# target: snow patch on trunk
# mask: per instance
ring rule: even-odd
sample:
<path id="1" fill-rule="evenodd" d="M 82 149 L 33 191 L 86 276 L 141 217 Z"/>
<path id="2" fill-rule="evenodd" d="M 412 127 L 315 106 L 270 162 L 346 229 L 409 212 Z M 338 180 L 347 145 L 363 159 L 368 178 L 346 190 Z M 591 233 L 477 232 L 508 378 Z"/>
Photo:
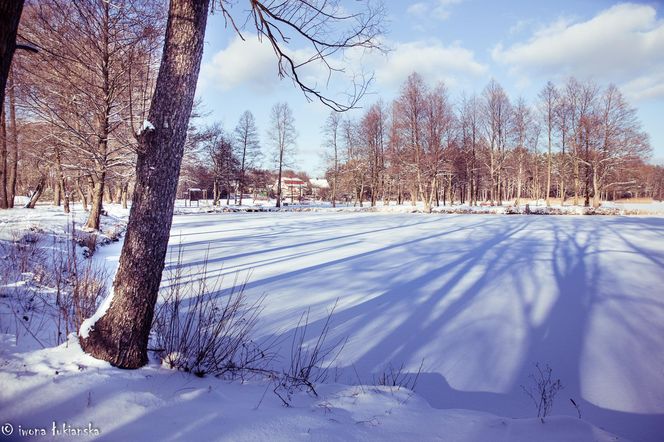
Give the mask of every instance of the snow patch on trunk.
<path id="1" fill-rule="evenodd" d="M 155 127 L 149 120 L 145 119 L 141 127 L 138 132 L 138 135 L 142 134 L 142 133 L 147 131 L 151 131 L 155 130 Z"/>
<path id="2" fill-rule="evenodd" d="M 109 293 L 104 300 L 100 305 L 94 315 L 89 318 L 85 319 L 81 325 L 79 332 L 79 336 L 84 339 L 88 339 L 90 331 L 94 328 L 94 326 L 99 319 L 104 316 L 110 307 L 114 295 L 114 291 L 112 288 Z"/>

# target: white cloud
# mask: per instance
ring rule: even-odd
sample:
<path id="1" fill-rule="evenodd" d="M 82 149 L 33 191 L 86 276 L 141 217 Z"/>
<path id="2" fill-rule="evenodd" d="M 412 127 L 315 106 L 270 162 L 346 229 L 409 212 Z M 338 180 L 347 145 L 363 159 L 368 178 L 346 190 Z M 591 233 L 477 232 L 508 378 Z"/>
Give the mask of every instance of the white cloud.
<path id="1" fill-rule="evenodd" d="M 427 3 L 421 2 L 416 2 L 418 3 L 411 4 L 407 9 L 407 13 L 411 15 L 417 16 L 421 16 L 426 15 L 426 14 L 429 10 L 429 6 Z"/>
<path id="2" fill-rule="evenodd" d="M 451 7 L 464 1 L 465 0 L 436 0 L 429 2 L 417 2 L 410 5 L 407 9 L 407 13 L 421 19 L 424 18 L 434 18 L 440 20 L 447 20 L 451 14 Z"/>
<path id="3" fill-rule="evenodd" d="M 364 58 L 364 62 L 370 70 L 375 70 L 375 77 L 379 87 L 397 89 L 412 72 L 416 71 L 428 82 L 432 83 L 443 81 L 449 86 L 461 85 L 469 77 L 476 78 L 485 75 L 488 70 L 487 66 L 482 64 L 476 60 L 473 52 L 456 44 L 447 46 L 438 40 L 433 40 L 393 43 L 386 42 L 386 46 L 393 48 L 385 57 L 374 54 Z"/>
<path id="4" fill-rule="evenodd" d="M 257 92 L 269 92 L 279 83 L 276 57 L 270 45 L 255 38 L 248 37 L 246 42 L 236 36 L 226 48 L 216 53 L 210 62 L 204 64 L 201 69 L 201 82 L 204 87 L 214 87 L 225 91 L 230 90 L 242 85 L 247 86 Z"/>
<path id="5" fill-rule="evenodd" d="M 202 64 L 200 79 L 200 89 L 213 88 L 223 91 L 233 90 L 239 87 L 245 87 L 254 93 L 261 94 L 269 94 L 284 86 L 283 79 L 278 77 L 278 59 L 269 43 L 247 35 L 245 41 L 238 37 L 234 38 L 227 47 L 216 53 L 209 62 Z M 312 48 L 293 48 L 285 46 L 283 49 L 296 65 L 301 65 L 297 68 L 299 79 L 306 85 L 327 95 L 334 95 L 335 87 L 344 87 L 344 81 L 348 82 L 353 74 L 353 66 L 345 66 L 342 59 L 338 56 L 327 57 L 327 61 L 334 71 L 329 70 L 327 65 L 320 60 L 316 58 Z M 287 82 L 290 87 L 293 80 L 285 76 Z"/>
<path id="6" fill-rule="evenodd" d="M 512 73 L 521 77 L 539 76 L 553 79 L 572 75 L 584 78 L 594 78 L 618 83 L 625 86 L 625 91 L 633 98 L 664 97 L 664 89 L 661 85 L 664 75 L 664 22 L 657 20 L 656 10 L 653 6 L 624 3 L 612 7 L 601 12 L 590 20 L 582 21 L 563 18 L 535 32 L 529 40 L 506 47 L 500 44 L 493 48 L 492 57 L 495 61 L 507 65 Z"/>
<path id="7" fill-rule="evenodd" d="M 441 20 L 446 20 L 450 17 L 451 13 L 451 7 L 462 2 L 464 0 L 437 0 L 437 6 L 434 7 L 433 12 L 433 16 Z"/>
<path id="8" fill-rule="evenodd" d="M 344 72 L 334 72 L 331 79 L 327 76 L 331 73 L 321 63 L 315 62 L 305 66 L 300 71 L 300 78 L 306 83 L 335 98 L 340 98 L 352 82 L 355 75 L 373 72 L 377 84 L 371 89 L 397 91 L 408 76 L 416 71 L 428 82 L 432 84 L 443 80 L 449 87 L 468 86 L 468 81 L 487 75 L 488 67 L 476 60 L 474 52 L 463 47 L 458 43 L 447 45 L 436 39 L 405 42 L 382 41 L 381 46 L 392 49 L 386 54 L 375 51 L 351 50 L 342 58 L 335 56 L 328 60 L 334 68 L 345 68 Z M 277 74 L 277 60 L 268 43 L 249 38 L 245 41 L 235 37 L 228 46 L 214 55 L 211 60 L 201 67 L 201 89 L 212 88 L 223 91 L 233 90 L 239 87 L 245 87 L 258 94 L 270 94 L 282 86 Z M 288 51 L 295 60 L 302 61 L 313 55 L 311 50 L 302 48 Z"/>

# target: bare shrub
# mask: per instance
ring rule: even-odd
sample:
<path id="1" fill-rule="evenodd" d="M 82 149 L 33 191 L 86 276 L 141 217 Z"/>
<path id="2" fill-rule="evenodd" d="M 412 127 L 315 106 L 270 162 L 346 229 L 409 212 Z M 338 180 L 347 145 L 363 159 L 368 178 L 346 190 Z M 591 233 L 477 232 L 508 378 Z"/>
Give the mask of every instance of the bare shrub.
<path id="1" fill-rule="evenodd" d="M 208 284 L 207 257 L 197 276 L 198 280 L 183 275 L 183 267 L 180 253 L 171 283 L 163 292 L 163 302 L 157 306 L 152 326 L 155 348 L 153 349 L 168 367 L 192 373 L 201 377 L 209 374 L 217 376 L 243 376 L 249 373 L 267 371 L 265 367 L 273 356 L 269 351 L 262 349 L 250 339 L 260 311 L 263 298 L 249 303 L 245 294 L 246 281 L 238 286 L 236 278 L 233 288 L 226 290 L 219 290 L 223 278 L 214 278 L 212 284 Z"/>
<path id="2" fill-rule="evenodd" d="M 0 242 L 4 262 L 3 269 L 4 282 L 8 282 L 17 278 L 19 274 L 29 272 L 37 274 L 44 271 L 46 256 L 43 246 L 44 238 L 44 234 L 37 230 L 31 230 L 26 232 L 15 231 L 11 232 L 12 240 Z"/>
<path id="3" fill-rule="evenodd" d="M 582 418 L 580 406 L 576 403 L 573 398 L 569 398 L 571 403 L 574 407 L 577 412 L 578 418 L 580 419 Z"/>
<path id="4" fill-rule="evenodd" d="M 72 332 L 77 332 L 85 319 L 91 317 L 96 311 L 102 299 L 107 293 L 108 272 L 104 268 L 95 266 L 92 261 L 87 260 L 82 263 L 83 268 L 79 268 L 80 264 L 76 264 L 63 290 L 57 290 L 56 305 L 58 312 L 58 342 Z"/>
<path id="5" fill-rule="evenodd" d="M 531 398 L 537 410 L 537 417 L 544 422 L 544 418 L 549 415 L 552 408 L 554 399 L 557 393 L 564 388 L 560 379 L 552 379 L 552 369 L 548 364 L 543 368 L 538 361 L 535 365 L 535 371 L 528 376 L 531 381 L 531 385 L 527 387 L 521 384 L 522 390 Z"/>
<path id="6" fill-rule="evenodd" d="M 309 326 L 309 309 L 301 315 L 296 326 L 291 343 L 291 355 L 289 367 L 281 375 L 276 378 L 277 384 L 273 390 L 286 406 L 290 406 L 292 395 L 297 391 L 303 389 L 317 397 L 318 395 L 315 388 L 315 384 L 325 382 L 332 366 L 345 346 L 347 338 L 340 339 L 330 344 L 327 340 L 331 324 L 331 320 L 338 303 L 338 299 L 330 311 L 319 334 L 311 345 L 307 345 L 307 330 Z"/>
<path id="7" fill-rule="evenodd" d="M 414 376 L 404 371 L 404 366 L 403 362 L 397 369 L 390 363 L 378 377 L 374 377 L 374 385 L 393 387 L 397 390 L 403 388 L 414 391 L 423 368 L 424 360 L 422 360 L 417 372 L 416 372 Z"/>

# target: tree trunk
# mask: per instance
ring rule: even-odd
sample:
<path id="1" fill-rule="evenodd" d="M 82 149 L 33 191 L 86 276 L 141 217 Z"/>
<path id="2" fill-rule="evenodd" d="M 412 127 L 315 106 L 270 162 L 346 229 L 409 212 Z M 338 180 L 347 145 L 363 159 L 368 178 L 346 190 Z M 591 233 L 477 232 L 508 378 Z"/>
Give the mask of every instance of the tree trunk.
<path id="1" fill-rule="evenodd" d="M 1 103 L 0 112 L 0 209 L 8 209 L 7 194 L 7 142 L 6 119 L 4 109 L 4 103 Z"/>
<path id="2" fill-rule="evenodd" d="M 579 162 L 577 158 L 578 154 L 575 149 L 573 160 L 573 164 L 574 186 L 574 196 L 573 205 L 576 206 L 578 205 L 579 199 L 580 180 L 579 175 Z"/>
<path id="3" fill-rule="evenodd" d="M 4 108 L 5 96 L 5 90 L 13 56 L 16 48 L 16 37 L 24 2 L 24 0 L 2 0 L 0 3 L 0 103 Z"/>
<path id="4" fill-rule="evenodd" d="M 15 90 L 14 87 L 14 74 L 11 70 L 8 82 L 9 90 L 9 124 L 11 135 L 11 144 L 12 148 L 10 152 L 7 187 L 7 202 L 9 208 L 13 208 L 16 191 L 18 157 L 18 132 L 16 120 Z"/>
<path id="5" fill-rule="evenodd" d="M 63 207 L 64 213 L 70 213 L 69 197 L 66 191 L 65 182 L 65 178 L 62 170 L 61 159 L 61 155 L 59 149 L 56 149 L 56 187 L 58 190 L 58 194 L 62 196 L 64 201 Z"/>
<path id="6" fill-rule="evenodd" d="M 523 167 L 521 161 L 519 163 L 519 168 L 517 178 L 517 191 L 515 205 L 517 207 L 519 207 L 521 202 L 522 182 L 522 172 L 523 174 L 522 167 Z"/>
<path id="7" fill-rule="evenodd" d="M 36 204 L 43 192 L 46 182 L 46 178 L 42 175 L 37 185 L 35 190 L 30 197 L 29 201 L 24 207 L 30 209 L 35 209 Z"/>
<path id="8" fill-rule="evenodd" d="M 217 206 L 219 205 L 220 195 L 219 185 L 217 180 L 215 179 L 213 183 L 213 206 Z"/>
<path id="9" fill-rule="evenodd" d="M 77 177 L 75 181 L 76 190 L 81 200 L 83 208 L 83 210 L 87 212 L 88 210 L 88 201 L 86 196 L 81 187 L 80 182 L 81 177 Z"/>
<path id="10" fill-rule="evenodd" d="M 100 219 L 103 208 L 104 186 L 105 172 L 97 173 L 97 180 L 95 181 L 90 177 L 92 193 L 91 209 L 86 223 L 85 228 L 89 230 L 100 230 Z"/>
<path id="11" fill-rule="evenodd" d="M 279 166 L 278 171 L 277 194 L 276 207 L 280 208 L 281 206 L 282 181 L 282 177 L 283 155 L 283 149 L 284 148 L 280 147 Z"/>
<path id="12" fill-rule="evenodd" d="M 566 162 L 567 164 L 565 153 L 565 134 L 563 130 L 562 137 L 562 152 L 561 156 L 560 175 L 560 186 L 561 206 L 564 206 L 565 201 L 566 197 L 565 180 L 565 176 Z"/>
<path id="13" fill-rule="evenodd" d="M 56 176 L 51 186 L 53 190 L 53 206 L 59 207 L 61 204 L 61 191 L 58 178 L 57 175 L 57 170 L 56 172 Z"/>
<path id="14" fill-rule="evenodd" d="M 593 167 L 592 175 L 593 195 L 593 207 L 596 208 L 600 207 L 601 201 L 601 192 L 599 184 L 599 181 L 597 176 L 596 167 Z M 638 198 L 638 193 L 637 196 Z"/>
<path id="15" fill-rule="evenodd" d="M 126 182 L 122 184 L 122 189 L 121 202 L 123 210 L 128 208 L 128 184 L 130 184 Z"/>
<path id="16" fill-rule="evenodd" d="M 337 191 L 338 171 L 338 151 L 336 141 L 336 131 L 335 131 L 334 154 L 334 168 L 333 173 L 332 192 L 331 199 L 333 209 L 336 206 Z"/>
<path id="17" fill-rule="evenodd" d="M 121 368 L 137 368 L 146 364 L 148 339 L 165 260 L 183 151 L 202 55 L 209 0 L 171 0 L 161 64 L 148 118 L 156 129 L 141 133 L 136 168 L 136 179 L 127 231 L 113 287 L 113 297 L 106 313 L 97 320 L 86 338 L 82 337 L 81 346 L 88 353 Z"/>

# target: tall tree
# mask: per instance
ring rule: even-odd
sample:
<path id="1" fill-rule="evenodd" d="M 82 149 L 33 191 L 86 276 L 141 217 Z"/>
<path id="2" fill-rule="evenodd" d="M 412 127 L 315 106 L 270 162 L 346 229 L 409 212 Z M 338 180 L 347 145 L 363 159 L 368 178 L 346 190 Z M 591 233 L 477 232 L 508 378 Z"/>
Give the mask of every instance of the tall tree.
<path id="1" fill-rule="evenodd" d="M 339 180 L 340 152 L 340 136 L 342 119 L 341 114 L 332 110 L 325 122 L 324 131 L 326 138 L 325 142 L 329 150 L 330 161 L 331 165 L 331 196 L 330 196 L 332 207 L 336 207 L 336 203 Z"/>
<path id="2" fill-rule="evenodd" d="M 290 167 L 294 151 L 297 134 L 294 125 L 294 119 L 290 106 L 285 102 L 276 104 L 272 107 L 271 114 L 271 125 L 268 131 L 268 137 L 273 146 L 274 161 L 278 171 L 276 201 L 276 206 L 281 208 L 282 184 L 282 176 L 284 167 Z"/>
<path id="3" fill-rule="evenodd" d="M 370 196 L 370 204 L 374 208 L 383 185 L 383 174 L 385 166 L 384 151 L 385 153 L 385 113 L 382 103 L 379 102 L 371 106 L 364 115 L 360 122 L 359 128 L 363 146 L 362 150 L 365 156 L 365 161 L 368 167 Z"/>
<path id="4" fill-rule="evenodd" d="M 230 201 L 230 196 L 233 190 L 233 182 L 241 178 L 238 177 L 239 167 L 239 161 L 235 154 L 235 150 L 231 141 L 230 137 L 226 135 L 220 125 L 215 125 L 206 131 L 207 135 L 203 144 L 206 152 L 212 163 L 213 191 L 213 205 L 218 205 L 223 188 L 227 199 L 227 205 Z"/>
<path id="5" fill-rule="evenodd" d="M 410 167 L 406 170 L 410 176 L 410 183 L 412 184 L 411 195 L 412 204 L 415 205 L 418 197 L 428 184 L 424 176 L 425 160 L 423 141 L 423 126 L 425 111 L 425 97 L 427 93 L 427 88 L 421 76 L 412 72 L 402 86 L 400 95 L 397 101 L 397 126 L 401 133 L 400 137 L 405 147 L 405 153 L 408 159 L 407 163 Z"/>
<path id="6" fill-rule="evenodd" d="M 236 194 L 236 203 L 238 203 L 238 193 L 239 195 L 239 203 L 241 206 L 247 180 L 247 169 L 257 166 L 257 162 L 261 154 L 258 132 L 253 114 L 247 110 L 241 116 L 235 130 L 235 143 L 239 161 L 239 168 L 237 180 L 238 184 L 238 188 Z"/>
<path id="7" fill-rule="evenodd" d="M 14 67 L 11 68 L 8 83 L 8 92 L 9 102 L 8 110 L 9 126 L 8 124 L 9 139 L 8 146 L 11 146 L 10 154 L 8 158 L 7 185 L 6 190 L 8 208 L 13 208 L 15 199 L 18 171 L 19 148 L 16 109 L 16 84 L 14 79 L 15 75 Z"/>
<path id="8" fill-rule="evenodd" d="M 547 132 L 547 174 L 546 189 L 545 193 L 546 197 L 546 205 L 551 206 L 550 198 L 552 169 L 552 151 L 553 135 L 555 123 L 556 110 L 558 106 L 558 92 L 554 84 L 550 80 L 539 93 L 540 105 L 540 110 Z"/>
<path id="9" fill-rule="evenodd" d="M 483 91 L 484 103 L 484 119 L 489 148 L 489 154 L 488 163 L 491 183 L 490 198 L 493 205 L 497 202 L 501 206 L 502 200 L 501 173 L 505 157 L 506 144 L 509 134 L 509 122 L 511 114 L 511 105 L 509 99 L 502 86 L 492 79 Z"/>
<path id="10" fill-rule="evenodd" d="M 5 100 L 5 90 L 13 56 L 17 46 L 16 41 L 17 32 L 24 4 L 24 0 L 0 0 L 0 104 L 4 104 Z"/>
<path id="11" fill-rule="evenodd" d="M 477 201 L 479 197 L 479 182 L 480 172 L 477 157 L 481 140 L 480 115 L 480 106 L 477 97 L 474 95 L 467 99 L 464 97 L 461 105 L 459 123 L 461 125 L 462 139 L 462 145 L 468 159 L 469 177 L 469 197 L 470 205 L 477 205 Z"/>
<path id="12" fill-rule="evenodd" d="M 83 324 L 81 331 L 81 345 L 86 352 L 124 368 L 136 368 L 146 364 L 148 338 L 164 264 L 171 224 L 180 166 L 202 55 L 209 0 L 171 0 L 162 59 L 145 131 L 140 135 L 136 172 L 136 182 L 126 237 L 113 287 L 113 295 L 108 297 L 98 314 Z M 298 41 L 306 40 L 315 50 L 314 59 L 324 62 L 332 55 L 351 47 L 374 47 L 382 12 L 368 7 L 365 13 L 349 13 L 335 2 L 319 4 L 303 1 L 269 3 L 251 0 L 250 13 L 259 34 L 270 42 L 278 57 L 280 72 L 286 71 L 306 94 L 312 95 L 331 107 L 349 108 L 327 97 L 299 80 L 298 69 L 303 64 L 294 62 L 284 51 L 283 47 L 288 41 L 287 30 L 299 34 Z M 367 85 L 363 83 L 352 97 L 347 106 L 354 107 Z M 219 1 L 218 5 L 231 24 L 236 22 L 225 7 L 231 2 Z"/>
<path id="13" fill-rule="evenodd" d="M 157 49 L 156 44 L 160 39 L 159 13 L 154 8 L 160 2 L 144 2 L 89 0 L 73 2 L 62 0 L 45 0 L 26 8 L 25 32 L 32 42 L 42 49 L 37 57 L 25 64 L 32 81 L 29 103 L 31 111 L 41 119 L 50 122 L 48 143 L 61 146 L 53 157 L 60 157 L 60 164 L 54 163 L 58 175 L 63 175 L 63 168 L 87 176 L 93 190 L 91 208 L 86 225 L 87 229 L 98 230 L 106 184 L 114 168 L 132 164 L 136 141 L 132 135 L 134 128 L 132 119 L 135 105 L 140 102 L 139 95 L 149 95 L 149 79 L 136 78 L 138 72 L 149 71 L 150 57 Z"/>
<path id="14" fill-rule="evenodd" d="M 136 368 L 147 364 L 147 344 L 163 268 L 170 230 L 181 159 L 194 97 L 204 43 L 204 35 L 209 5 L 207 0 L 173 0 L 170 4 L 163 54 L 155 92 L 150 109 L 146 130 L 139 137 L 140 146 L 136 166 L 137 172 L 127 232 L 121 254 L 118 270 L 113 283 L 113 293 L 106 301 L 108 310 L 94 322 L 90 320 L 84 324 L 81 333 L 81 345 L 86 352 L 124 368 Z"/>
<path id="15" fill-rule="evenodd" d="M 513 109 L 513 116 L 511 120 L 511 124 L 512 128 L 511 132 L 513 143 L 513 154 L 516 164 L 516 196 L 515 205 L 520 206 L 525 175 L 526 163 L 532 153 L 531 148 L 536 146 L 539 133 L 539 129 L 530 109 L 523 98 L 519 98 L 516 103 Z M 538 167 L 535 162 L 533 168 Z M 536 161 L 537 156 L 535 153 L 534 157 Z"/>

